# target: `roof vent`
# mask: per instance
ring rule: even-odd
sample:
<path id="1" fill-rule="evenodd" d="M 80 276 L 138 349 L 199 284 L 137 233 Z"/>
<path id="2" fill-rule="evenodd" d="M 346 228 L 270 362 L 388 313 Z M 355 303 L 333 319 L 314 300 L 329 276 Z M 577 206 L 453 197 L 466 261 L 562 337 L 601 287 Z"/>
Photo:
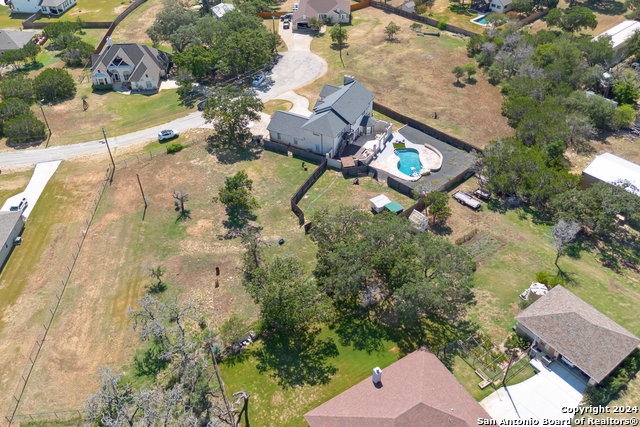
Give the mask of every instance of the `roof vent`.
<path id="1" fill-rule="evenodd" d="M 111 47 L 113 45 L 113 41 L 112 41 L 111 37 L 107 37 L 106 41 L 108 46 Z"/>
<path id="2" fill-rule="evenodd" d="M 381 384 L 381 378 L 382 372 L 380 368 L 379 367 L 375 367 L 373 370 L 373 374 L 372 379 L 374 384 L 377 386 Z"/>
<path id="3" fill-rule="evenodd" d="M 355 81 L 356 81 L 356 78 L 354 76 L 348 75 L 344 75 L 343 85 L 346 85 Z"/>

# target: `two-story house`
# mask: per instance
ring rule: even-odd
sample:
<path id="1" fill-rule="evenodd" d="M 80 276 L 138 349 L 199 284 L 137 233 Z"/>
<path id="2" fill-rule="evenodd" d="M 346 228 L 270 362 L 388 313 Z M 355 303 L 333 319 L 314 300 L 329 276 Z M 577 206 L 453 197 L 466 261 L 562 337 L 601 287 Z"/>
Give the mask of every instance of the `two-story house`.
<path id="1" fill-rule="evenodd" d="M 342 86 L 325 85 L 322 90 L 310 117 L 283 111 L 276 111 L 267 128 L 270 133 L 271 140 L 296 146 L 323 155 L 332 151 L 336 152 L 341 142 L 349 142 L 361 133 L 371 133 L 370 127 L 374 95 L 352 76 L 344 76 L 344 82 Z"/>
<path id="2" fill-rule="evenodd" d="M 43 15 L 53 15 L 57 16 L 61 15 L 76 4 L 76 0 L 7 0 L 6 4 L 10 7 L 12 13 L 34 13 L 41 11 Z"/>
<path id="3" fill-rule="evenodd" d="M 130 43 L 114 44 L 108 37 L 106 46 L 100 54 L 92 56 L 91 78 L 94 85 L 112 85 L 114 90 L 121 90 L 125 89 L 144 91 L 158 90 L 161 79 L 167 73 L 171 63 L 170 57 L 167 53 L 145 45 Z"/>

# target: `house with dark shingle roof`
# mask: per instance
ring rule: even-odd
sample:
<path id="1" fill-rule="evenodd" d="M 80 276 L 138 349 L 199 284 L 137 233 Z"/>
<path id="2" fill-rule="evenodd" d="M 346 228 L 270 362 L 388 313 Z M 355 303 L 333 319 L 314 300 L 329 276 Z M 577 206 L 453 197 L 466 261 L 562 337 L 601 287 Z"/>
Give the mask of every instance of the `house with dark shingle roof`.
<path id="1" fill-rule="evenodd" d="M 161 78 L 165 76 L 171 64 L 171 59 L 167 53 L 145 45 L 130 43 L 123 43 L 113 44 L 109 37 L 106 46 L 100 54 L 92 56 L 91 78 L 94 85 L 112 85 L 114 90 L 128 89 L 142 91 L 158 90 Z"/>
<path id="2" fill-rule="evenodd" d="M 516 331 L 527 336 L 536 343 L 536 347 L 555 360 L 563 360 L 566 365 L 577 368 L 587 377 L 589 385 L 600 383 L 640 345 L 640 339 L 563 287 L 558 284 L 548 293 L 539 299 L 516 317 L 517 322 Z"/>
<path id="3" fill-rule="evenodd" d="M 313 109 L 313 114 L 308 118 L 301 115 L 279 110 L 273 115 L 267 129 L 270 133 L 271 140 L 296 146 L 323 155 L 327 153 L 335 153 L 342 141 L 351 141 L 361 133 L 366 134 L 372 134 L 375 120 L 370 117 L 372 113 L 374 95 L 362 84 L 350 76 L 345 76 L 343 86 L 325 85 Z"/>
<path id="4" fill-rule="evenodd" d="M 299 8 L 293 12 L 292 21 L 292 25 L 294 29 L 304 28 L 308 27 L 309 19 L 313 17 L 323 20 L 329 20 L 333 23 L 349 23 L 351 10 L 350 1 L 346 0 L 301 0 L 299 3 Z"/>
<path id="5" fill-rule="evenodd" d="M 26 31 L 6 30 L 2 30 L 0 33 L 0 55 L 2 55 L 6 52 L 12 50 L 16 50 L 21 49 L 25 45 L 30 42 L 31 42 L 36 33 L 35 31 Z"/>
<path id="6" fill-rule="evenodd" d="M 368 378 L 344 392 L 307 413 L 304 417 L 310 427 L 359 427 L 364 426 L 389 427 L 473 427 L 478 425 L 478 419 L 491 420 L 490 416 L 456 379 L 452 374 L 429 349 L 423 347 L 383 369 L 378 383 L 373 382 L 374 377 Z"/>

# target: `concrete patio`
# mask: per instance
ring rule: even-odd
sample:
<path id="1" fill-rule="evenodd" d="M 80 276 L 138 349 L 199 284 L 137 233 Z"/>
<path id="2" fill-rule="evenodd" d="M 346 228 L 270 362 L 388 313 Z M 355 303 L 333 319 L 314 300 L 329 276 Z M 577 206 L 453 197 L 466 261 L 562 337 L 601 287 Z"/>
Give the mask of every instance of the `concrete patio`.
<path id="1" fill-rule="evenodd" d="M 561 420 L 570 420 L 573 416 L 569 413 L 563 413 L 563 408 L 579 407 L 586 384 L 578 379 L 560 363 L 556 361 L 552 362 L 548 367 L 543 365 L 539 360 L 533 359 L 530 363 L 539 373 L 524 382 L 512 386 L 501 388 L 486 398 L 480 403 L 493 418 L 499 421 L 506 419 L 512 420 L 535 419 L 540 421 L 544 419 Z"/>

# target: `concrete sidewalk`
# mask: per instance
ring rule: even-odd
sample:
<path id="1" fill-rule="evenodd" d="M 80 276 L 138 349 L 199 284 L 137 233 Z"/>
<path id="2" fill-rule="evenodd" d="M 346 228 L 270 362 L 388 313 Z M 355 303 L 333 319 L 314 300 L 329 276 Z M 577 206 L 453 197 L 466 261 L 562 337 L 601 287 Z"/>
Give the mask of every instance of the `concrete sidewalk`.
<path id="1" fill-rule="evenodd" d="M 9 211 L 11 206 L 17 206 L 23 198 L 27 198 L 28 206 L 23 212 L 23 216 L 27 219 L 30 213 L 35 206 L 40 196 L 50 179 L 57 169 L 61 162 L 61 160 L 37 164 L 33 174 L 25 190 L 21 193 L 7 199 L 0 211 Z"/>

